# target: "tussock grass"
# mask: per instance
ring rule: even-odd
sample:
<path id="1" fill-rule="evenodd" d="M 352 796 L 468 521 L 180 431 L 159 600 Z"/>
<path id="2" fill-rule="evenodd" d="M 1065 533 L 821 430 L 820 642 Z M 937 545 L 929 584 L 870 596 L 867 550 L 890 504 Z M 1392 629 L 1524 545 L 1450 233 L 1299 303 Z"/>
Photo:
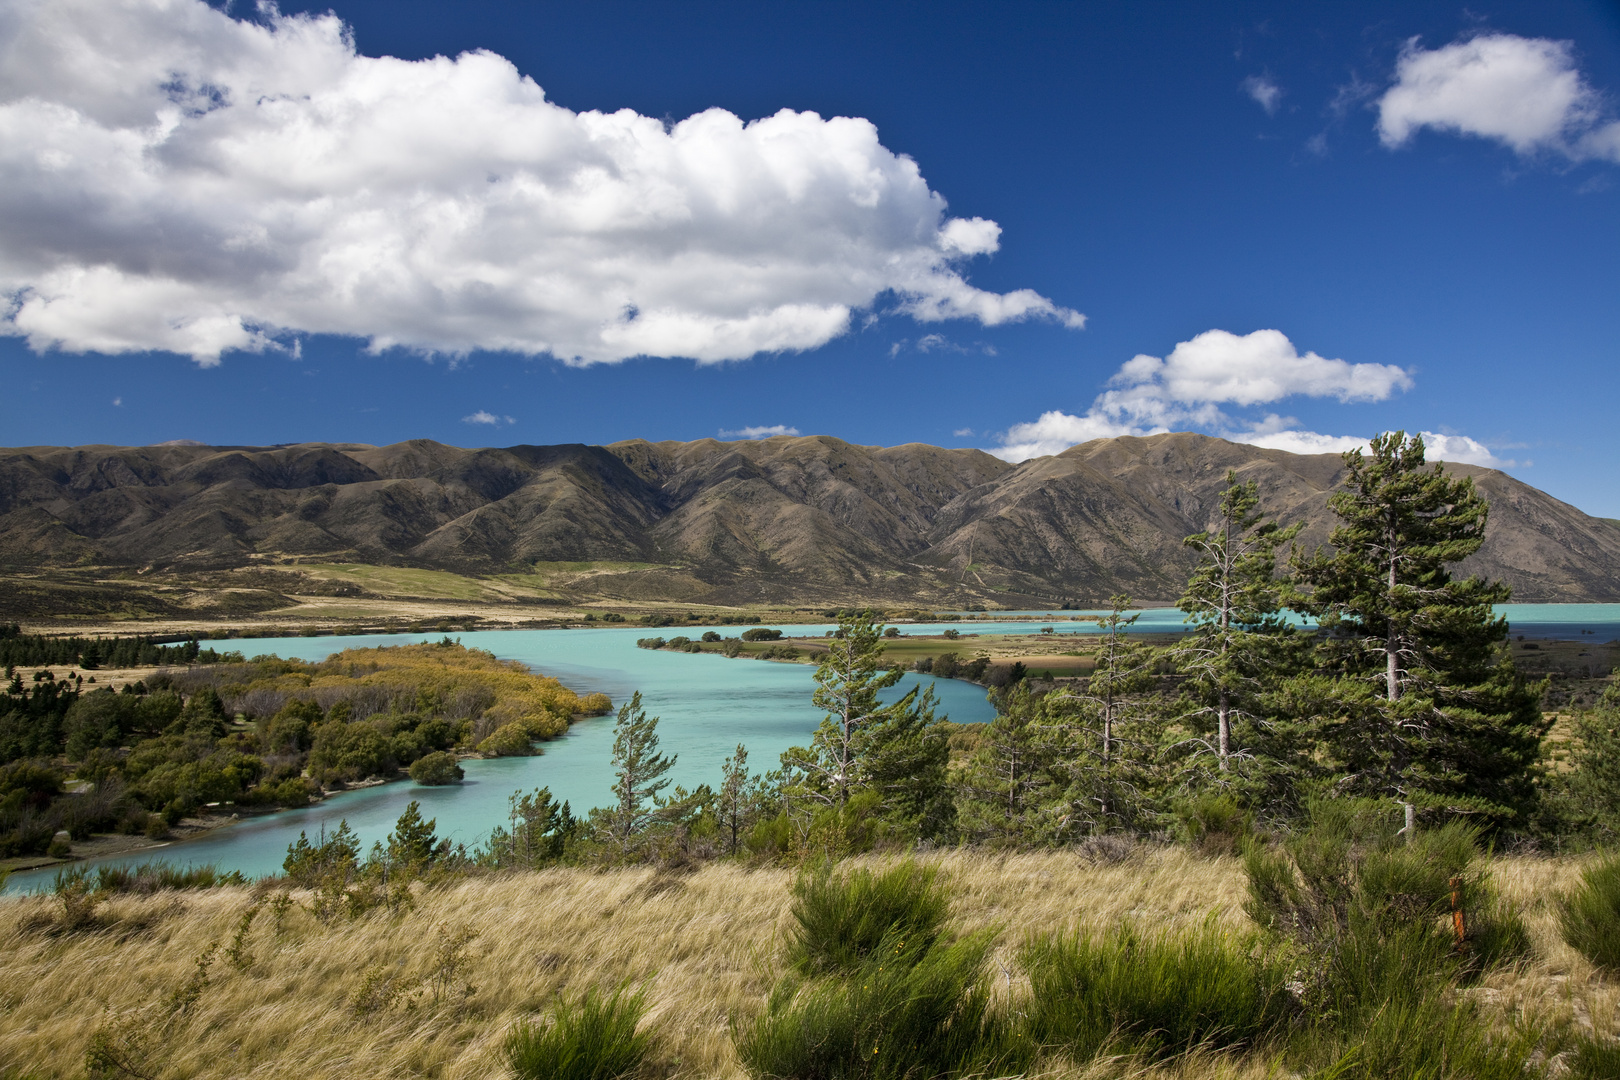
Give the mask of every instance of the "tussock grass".
<path id="1" fill-rule="evenodd" d="M 987 962 L 993 936 L 985 931 L 951 943 L 922 943 L 894 931 L 863 960 L 831 977 L 805 981 L 790 973 L 777 984 L 763 1013 L 736 1027 L 735 1040 L 739 1057 L 756 1076 L 794 1080 L 833 1080 L 839 1078 L 906 1080 L 913 1078 L 999 1076 L 1017 1072 L 1033 1056 L 1034 1046 L 1002 1013 L 992 1011 Z"/>
<path id="2" fill-rule="evenodd" d="M 898 952 L 919 960 L 940 936 L 950 907 L 949 893 L 938 879 L 938 868 L 908 860 L 881 871 L 862 866 L 840 872 L 827 862 L 793 882 L 791 911 L 795 924 L 789 934 L 788 957 L 790 965 L 805 975 L 854 970 L 877 952 L 887 953 L 896 940 L 904 946 Z"/>
<path id="3" fill-rule="evenodd" d="M 177 889 L 204 889 L 247 884 L 241 874 L 236 872 L 222 872 L 212 864 L 178 866 L 162 859 L 136 865 L 98 866 L 93 875 L 85 875 L 85 879 L 98 891 L 110 893 L 126 892 L 148 894 Z M 56 891 L 60 892 L 70 875 L 58 873 Z"/>
<path id="4" fill-rule="evenodd" d="M 1600 1039 L 1587 1036 L 1578 1040 L 1568 1063 L 1570 1080 L 1611 1080 L 1615 1077 L 1620 1077 L 1620 1042 L 1613 1039 Z"/>
<path id="5" fill-rule="evenodd" d="M 561 1001 L 553 1011 L 549 1025 L 540 1026 L 520 1021 L 504 1043 L 505 1058 L 519 1080 L 612 1080 L 633 1075 L 642 1065 L 652 1042 L 647 1032 L 636 1030 L 646 1011 L 645 991 L 620 987 L 609 993 L 591 987 L 576 1001 Z"/>
<path id="6" fill-rule="evenodd" d="M 1033 1031 L 1044 1045 L 1060 1048 L 1077 1060 L 1088 1061 L 1104 1053 L 1130 1053 L 1155 1058 L 1201 1046 L 1212 1050 L 1254 1045 L 1272 1036 L 1289 1017 L 1293 1003 L 1284 986 L 1289 977 L 1286 959 L 1264 952 L 1256 935 L 1225 930 L 1211 921 L 1199 927 L 1174 931 L 1150 930 L 1134 923 L 1028 940 L 1022 953 L 1023 966 L 1030 974 L 1033 991 L 1029 1006 Z"/>
<path id="7" fill-rule="evenodd" d="M 861 867 L 839 870 L 825 863 L 795 880 L 791 910 L 794 923 L 786 951 L 789 969 L 771 991 L 765 1010 L 750 1021 L 734 1021 L 733 1036 L 739 1058 L 755 1076 L 796 1080 L 948 1078 L 1012 1073 L 1034 1056 L 1033 1044 L 1004 1009 L 995 1009 L 989 981 L 989 954 L 999 933 L 987 928 L 961 939 L 945 931 L 951 902 L 938 868 L 906 860 L 884 870 Z"/>
<path id="8" fill-rule="evenodd" d="M 1583 873 L 1580 884 L 1560 901 L 1559 922 L 1565 941 L 1595 965 L 1612 973 L 1620 973 L 1620 855 L 1610 855 L 1590 865 Z"/>
<path id="9" fill-rule="evenodd" d="M 716 864 L 677 878 L 645 868 L 596 873 L 568 867 L 464 879 L 421 892 L 413 909 L 391 915 L 385 908 L 327 926 L 295 906 L 276 918 L 274 896 L 244 942 L 255 960 L 245 971 L 218 959 L 196 1001 L 177 1019 L 162 1058 L 166 1078 L 327 1078 L 435 1076 L 448 1080 L 476 1080 L 506 1074 L 505 1040 L 520 1023 L 544 1025 L 556 1002 L 646 981 L 648 1010 L 639 1027 L 653 1038 L 649 1067 L 671 1077 L 742 1079 L 747 1075 L 732 1046 L 731 1020 L 745 1023 L 763 1013 L 793 924 L 789 871 Z M 58 936 L 24 929 L 30 920 L 57 910 L 52 896 L 24 896 L 0 901 L 0 1060 L 21 1075 L 80 1076 L 91 1034 L 108 1021 L 160 1007 L 193 978 L 197 960 L 212 943 L 223 948 L 262 889 L 228 886 L 201 891 L 113 895 L 100 912 L 115 926 L 142 928 Z M 1198 857 L 1182 849 L 1149 847 L 1127 864 L 1093 865 L 1071 853 L 949 854 L 921 860 L 949 881 L 952 934 L 1002 931 L 986 958 L 995 1000 L 1016 1005 L 1031 993 L 1015 952 L 1028 936 L 1104 929 L 1127 919 L 1165 932 L 1213 925 L 1241 935 L 1255 929 L 1243 911 L 1247 883 L 1237 859 Z M 1505 859 L 1492 868 L 1495 885 L 1523 914 L 1535 956 L 1488 972 L 1458 994 L 1505 1034 L 1518 1022 L 1569 1026 L 1608 1037 L 1620 1021 L 1620 986 L 1562 941 L 1554 901 L 1577 882 L 1581 864 L 1570 860 Z M 1140 1077 L 1144 1080 L 1257 1080 L 1280 1076 L 1271 1057 L 1203 1051 L 1153 1064 L 1102 1058 L 1087 1064 L 1039 1060 L 1029 1075 L 1064 1080 Z M 443 997 L 373 994 L 385 1007 L 363 1013 L 353 1004 L 380 969 L 411 986 L 434 976 L 443 924 L 477 929 L 460 977 L 477 991 Z M 900 860 L 871 858 L 845 865 L 881 871 Z"/>

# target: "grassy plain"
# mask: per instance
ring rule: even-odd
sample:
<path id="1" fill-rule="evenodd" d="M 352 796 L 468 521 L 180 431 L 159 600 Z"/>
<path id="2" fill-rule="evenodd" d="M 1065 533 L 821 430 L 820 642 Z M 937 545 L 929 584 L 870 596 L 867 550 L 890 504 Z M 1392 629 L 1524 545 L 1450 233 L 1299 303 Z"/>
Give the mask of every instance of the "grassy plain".
<path id="1" fill-rule="evenodd" d="M 243 971 L 219 955 L 199 999 L 162 1046 L 163 1077 L 432 1077 L 454 1080 L 502 1074 L 499 1043 L 515 1022 L 542 1017 L 556 996 L 629 981 L 650 984 L 649 1027 L 657 1044 L 653 1076 L 741 1078 L 729 1033 L 729 1018 L 753 1015 L 772 984 L 787 923 L 789 872 L 719 863 L 683 875 L 646 868 L 607 872 L 561 869 L 464 879 L 420 892 L 413 911 L 392 915 L 380 908 L 355 920 L 323 924 L 299 907 L 289 909 L 279 933 L 269 908 L 261 911 L 244 943 L 252 962 Z M 226 944 L 256 894 L 246 887 L 114 899 L 104 910 L 109 924 L 94 932 L 54 933 L 46 927 L 59 901 L 32 896 L 0 902 L 0 935 L 9 943 L 0 960 L 0 1061 L 43 1076 L 81 1075 L 89 1034 L 102 1021 L 156 1006 L 185 982 L 208 947 Z M 956 852 L 934 856 L 950 885 L 958 928 L 998 927 L 996 993 L 1018 999 L 1028 991 L 1014 954 L 1024 935 L 1134 919 L 1160 926 L 1190 926 L 1211 915 L 1229 927 L 1247 926 L 1242 869 L 1232 858 L 1202 858 L 1183 848 L 1143 848 L 1123 863 L 1093 866 L 1069 851 L 999 856 Z M 1611 1030 L 1620 1015 L 1620 985 L 1601 976 L 1557 937 L 1552 902 L 1579 872 L 1571 860 L 1508 857 L 1495 864 L 1500 889 L 1526 911 L 1536 956 L 1469 989 L 1502 1025 L 1522 1021 Z M 1131 1076 L 1208 1080 L 1286 1076 L 1264 1051 L 1243 1058 L 1195 1057 L 1161 1069 L 1047 1061 L 1030 1074 L 1055 1078 Z M 355 1004 L 388 975 L 404 986 L 433 973 L 441 943 L 463 926 L 477 932 L 466 960 L 437 1005 L 427 988 L 408 1009 L 404 998 L 369 1013 Z"/>

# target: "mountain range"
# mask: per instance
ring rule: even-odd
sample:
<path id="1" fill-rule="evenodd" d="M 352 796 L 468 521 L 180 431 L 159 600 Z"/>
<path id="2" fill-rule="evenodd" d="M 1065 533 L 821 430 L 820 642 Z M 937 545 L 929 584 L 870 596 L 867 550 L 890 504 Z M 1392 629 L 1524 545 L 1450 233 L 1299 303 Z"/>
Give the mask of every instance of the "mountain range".
<path id="1" fill-rule="evenodd" d="M 0 567 L 103 566 L 205 572 L 304 563 L 363 563 L 447 570 L 473 575 L 522 574 L 566 563 L 588 571 L 596 597 L 736 604 L 872 601 L 1013 606 L 1093 605 L 1118 592 L 1144 602 L 1174 601 L 1194 561 L 1182 540 L 1208 525 L 1229 471 L 1258 482 L 1264 508 L 1285 523 L 1305 521 L 1300 545 L 1325 544 L 1334 521 L 1327 500 L 1345 473 L 1340 455 L 1298 455 L 1187 433 L 1099 440 L 1014 465 L 973 449 L 858 446 L 830 437 L 780 437 L 748 442 L 646 442 L 463 449 L 421 439 L 385 446 L 331 443 L 246 448 L 201 445 L 41 447 L 0 450 Z M 1588 515 L 1497 470 L 1448 463 L 1448 472 L 1471 477 L 1491 504 L 1486 542 L 1461 569 L 1508 581 L 1518 601 L 1620 601 L 1620 525 Z"/>

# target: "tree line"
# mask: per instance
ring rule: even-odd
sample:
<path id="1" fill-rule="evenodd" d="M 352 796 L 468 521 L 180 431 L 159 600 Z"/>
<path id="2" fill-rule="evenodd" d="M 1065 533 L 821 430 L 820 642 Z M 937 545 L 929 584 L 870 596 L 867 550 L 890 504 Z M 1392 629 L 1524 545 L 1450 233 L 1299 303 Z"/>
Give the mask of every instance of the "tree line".
<path id="1" fill-rule="evenodd" d="M 222 654 L 212 648 L 202 649 L 198 640 L 193 638 L 178 642 L 161 643 L 149 636 L 115 637 L 57 637 L 22 633 L 19 623 L 0 624 L 0 664 L 7 666 L 9 679 L 13 668 L 52 665 L 75 665 L 86 670 L 220 662 Z"/>

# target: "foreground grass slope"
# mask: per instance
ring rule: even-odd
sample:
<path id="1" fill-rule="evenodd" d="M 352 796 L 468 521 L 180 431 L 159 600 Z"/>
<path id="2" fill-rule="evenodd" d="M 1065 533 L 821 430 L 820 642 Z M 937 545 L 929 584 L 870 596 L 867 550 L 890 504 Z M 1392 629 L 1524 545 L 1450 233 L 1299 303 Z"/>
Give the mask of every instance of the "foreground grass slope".
<path id="1" fill-rule="evenodd" d="M 266 891 L 238 888 L 114 898 L 102 911 L 101 927 L 69 933 L 59 930 L 60 900 L 29 896 L 0 904 L 0 1059 L 25 1075 L 81 1076 L 92 1031 L 129 1010 L 157 1010 L 193 977 L 198 956 L 218 945 L 208 980 L 163 1047 L 164 1077 L 482 1077 L 504 1075 L 501 1042 L 516 1023 L 542 1018 L 560 994 L 573 998 L 590 988 L 647 983 L 650 1009 L 642 1027 L 654 1036 L 652 1076 L 741 1077 L 729 1021 L 758 1014 L 781 966 L 788 935 L 791 871 L 716 863 L 684 875 L 644 868 L 608 872 L 560 869 L 469 878 L 420 892 L 412 909 L 323 923 L 296 905 L 278 917 L 267 903 L 232 952 L 243 914 Z M 1029 990 L 1016 958 L 1027 934 L 1109 926 L 1124 918 L 1167 929 L 1197 926 L 1213 913 L 1218 925 L 1246 928 L 1244 874 L 1236 859 L 1199 857 L 1183 848 L 1146 848 L 1121 863 L 1095 866 L 1069 852 L 996 856 L 954 853 L 932 858 L 952 893 L 956 930 L 998 929 L 996 990 L 1017 1000 Z M 1536 953 L 1529 963 L 1492 973 L 1470 990 L 1503 1025 L 1522 1020 L 1612 1032 L 1620 1009 L 1620 983 L 1603 976 L 1562 942 L 1556 927 L 1556 899 L 1578 880 L 1579 864 L 1570 860 L 1504 859 L 1494 869 L 1502 893 L 1526 911 Z M 1278 1075 L 1264 1060 L 1192 1055 L 1149 1075 L 1205 1079 Z M 1093 1065 L 1082 1071 L 1055 1060 L 1031 1074 L 1054 1077 L 1116 1075 L 1122 1069 Z"/>

